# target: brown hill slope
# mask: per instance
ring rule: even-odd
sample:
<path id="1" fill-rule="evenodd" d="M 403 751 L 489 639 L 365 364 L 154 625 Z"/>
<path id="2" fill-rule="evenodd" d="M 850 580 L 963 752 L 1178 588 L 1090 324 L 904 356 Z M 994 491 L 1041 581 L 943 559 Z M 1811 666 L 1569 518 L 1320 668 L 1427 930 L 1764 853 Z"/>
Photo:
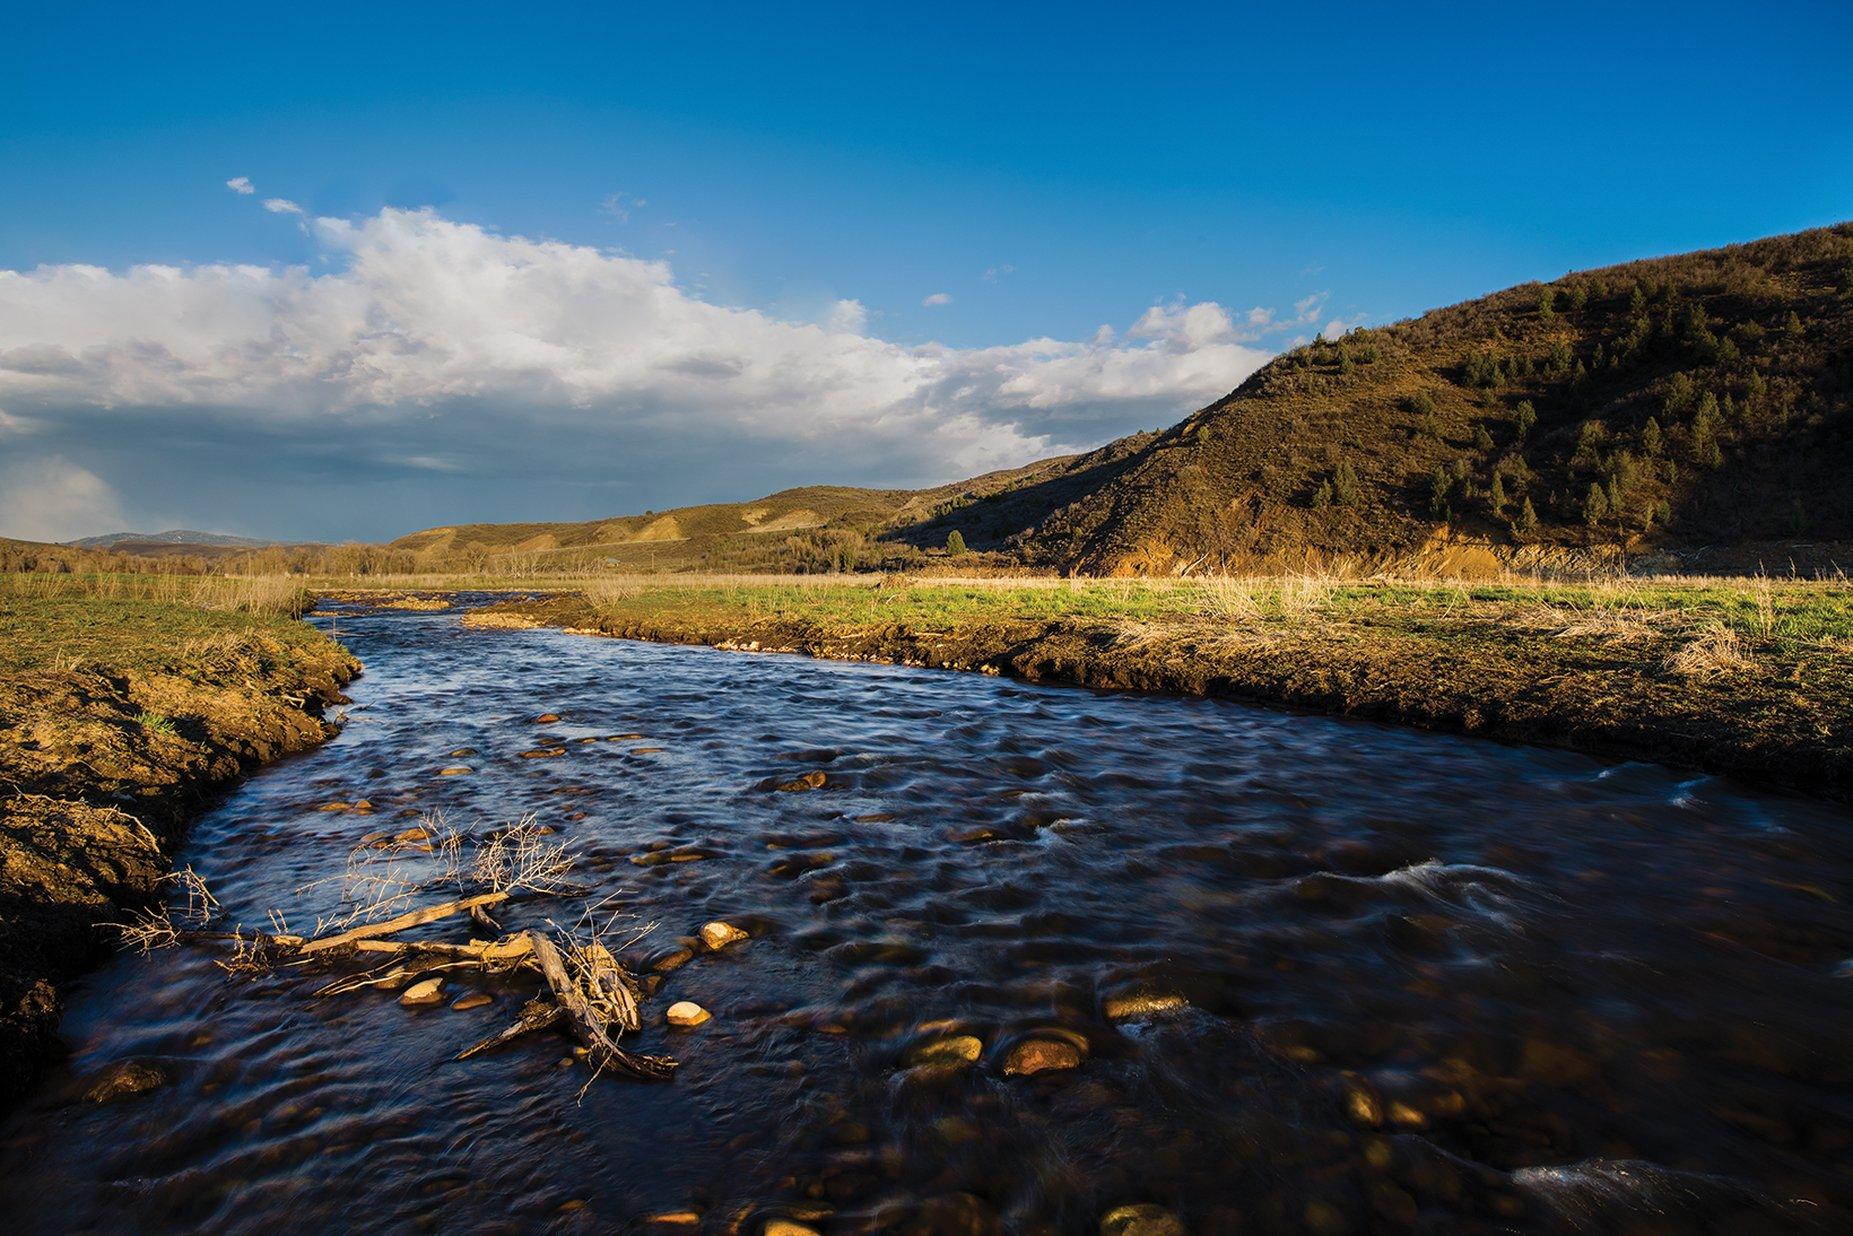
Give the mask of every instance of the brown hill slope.
<path id="1" fill-rule="evenodd" d="M 884 528 L 907 525 L 927 537 L 956 510 L 1065 476 L 1091 457 L 1059 457 L 919 491 L 816 486 L 786 490 L 747 502 L 709 504 L 575 523 L 472 524 L 428 529 L 392 541 L 389 550 L 411 552 L 423 566 L 479 566 L 497 558 L 524 557 L 543 569 L 590 565 L 626 569 L 799 570 L 868 568 L 914 552 L 904 545 L 882 546 L 871 541 Z M 999 525 L 990 542 L 1028 527 L 1033 519 Z M 1033 503 L 1034 513 L 1047 509 L 1047 500 Z M 951 524 L 937 534 L 942 547 Z M 1009 512 L 1007 502 L 986 510 Z"/>
<path id="2" fill-rule="evenodd" d="M 1149 441 L 1115 444 L 1121 457 L 1074 483 L 1000 495 L 960 510 L 952 523 L 1023 528 L 1005 542 L 1032 563 L 1109 573 L 1233 567 L 1306 554 L 1388 556 L 1412 552 L 1444 530 L 1518 547 L 1655 546 L 1773 538 L 1853 537 L 1853 224 L 1571 275 L 1547 284 L 1530 283 L 1387 327 L 1317 342 L 1275 359 L 1229 396 Z M 943 542 L 943 520 L 923 530 L 918 543 Z"/>

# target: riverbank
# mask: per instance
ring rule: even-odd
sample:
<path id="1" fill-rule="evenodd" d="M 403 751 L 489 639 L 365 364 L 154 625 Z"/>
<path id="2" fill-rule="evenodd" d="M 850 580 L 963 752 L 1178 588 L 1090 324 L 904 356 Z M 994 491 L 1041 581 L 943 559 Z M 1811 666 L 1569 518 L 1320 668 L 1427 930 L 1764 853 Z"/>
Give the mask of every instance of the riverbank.
<path id="1" fill-rule="evenodd" d="M 0 1105 L 15 1099 L 55 1048 L 62 985 L 97 961 L 111 946 L 98 924 L 119 920 L 125 909 L 155 900 L 186 821 L 212 793 L 247 770 L 322 742 L 335 731 L 322 712 L 359 671 L 359 663 L 330 639 L 294 619 L 295 591 L 244 581 L 84 581 L 0 578 L 0 800 Z"/>
<path id="2" fill-rule="evenodd" d="M 1143 584 L 1112 581 L 1021 581 L 982 585 L 891 580 L 882 586 L 631 583 L 497 605 L 466 616 L 476 626 L 548 626 L 623 638 L 982 671 L 1037 682 L 1221 696 L 1740 775 L 1764 783 L 1840 799 L 1853 797 L 1853 592 L 1839 582 L 1706 579 L 1588 584 L 1333 581 L 1291 578 Z"/>

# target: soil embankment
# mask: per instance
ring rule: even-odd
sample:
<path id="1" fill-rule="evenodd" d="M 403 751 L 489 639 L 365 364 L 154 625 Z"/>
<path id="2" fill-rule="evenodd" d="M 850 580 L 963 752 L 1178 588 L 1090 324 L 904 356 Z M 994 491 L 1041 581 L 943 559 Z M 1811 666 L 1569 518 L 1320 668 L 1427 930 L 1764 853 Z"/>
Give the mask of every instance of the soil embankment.
<path id="1" fill-rule="evenodd" d="M 790 616 L 611 613 L 572 596 L 507 603 L 465 616 L 467 626 L 558 626 L 576 633 L 986 672 L 1029 681 L 1226 697 L 1714 771 L 1840 800 L 1853 797 L 1853 659 L 1834 649 L 1709 666 L 1682 666 L 1697 641 L 1645 628 L 1575 630 L 1553 616 L 1471 611 L 1443 621 L 1308 620 L 1249 625 L 1186 619 L 1071 618 L 946 624 L 943 628 L 835 623 Z"/>
<path id="2" fill-rule="evenodd" d="M 250 768 L 319 744 L 335 731 L 321 713 L 359 671 L 359 663 L 336 643 L 298 624 L 252 620 L 245 629 L 222 617 L 213 636 L 165 641 L 132 621 L 121 621 L 120 656 L 105 650 L 74 665 L 64 657 L 18 658 L 0 674 L 0 822 L 0 1105 L 16 1097 L 54 1050 L 64 983 L 96 962 L 110 947 L 105 924 L 158 897 L 173 843 L 190 816 L 212 792 Z M 87 631 L 108 627 L 123 615 L 102 612 Z M 33 626 L 37 616 L 9 608 L 12 623 Z"/>

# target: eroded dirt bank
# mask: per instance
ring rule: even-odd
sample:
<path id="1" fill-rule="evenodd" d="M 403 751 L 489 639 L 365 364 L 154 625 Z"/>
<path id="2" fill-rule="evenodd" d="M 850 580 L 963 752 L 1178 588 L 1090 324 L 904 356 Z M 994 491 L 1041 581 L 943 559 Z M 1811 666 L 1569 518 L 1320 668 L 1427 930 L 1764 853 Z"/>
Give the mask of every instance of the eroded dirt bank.
<path id="1" fill-rule="evenodd" d="M 1574 638 L 1494 620 L 1392 630 L 1360 624 L 1304 623 L 1260 631 L 1199 622 L 1071 619 L 965 624 L 934 631 L 905 625 L 851 626 L 780 617 L 613 616 L 573 596 L 506 603 L 466 615 L 466 625 L 551 627 L 621 638 L 980 671 L 1030 681 L 1227 697 L 1740 775 L 1759 782 L 1838 799 L 1853 798 L 1853 678 L 1843 656 L 1706 675 L 1670 672 L 1662 647 L 1623 640 Z"/>
<path id="2" fill-rule="evenodd" d="M 248 769 L 321 743 L 335 731 L 322 712 L 359 671 L 359 663 L 337 644 L 302 626 L 286 637 L 268 631 L 179 642 L 159 656 L 124 657 L 131 665 L 100 663 L 34 668 L 0 675 L 0 840 L 0 1105 L 13 1100 L 54 1051 L 64 983 L 97 961 L 110 947 L 104 924 L 157 897 L 171 847 L 189 817 L 212 792 Z"/>

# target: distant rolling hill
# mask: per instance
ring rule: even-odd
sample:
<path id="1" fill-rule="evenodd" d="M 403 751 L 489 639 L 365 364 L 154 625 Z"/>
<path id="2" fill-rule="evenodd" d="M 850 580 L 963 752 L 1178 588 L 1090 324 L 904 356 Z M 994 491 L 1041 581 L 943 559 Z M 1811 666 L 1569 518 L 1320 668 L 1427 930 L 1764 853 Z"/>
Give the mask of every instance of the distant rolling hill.
<path id="1" fill-rule="evenodd" d="M 943 546 L 955 512 L 985 499 L 1059 480 L 1086 465 L 1087 456 L 1068 456 L 992 473 L 955 484 L 919 490 L 813 486 L 781 491 L 752 501 L 691 506 L 590 521 L 453 525 L 418 531 L 391 542 L 388 549 L 413 552 L 421 561 L 457 565 L 496 557 L 523 556 L 539 567 L 594 563 L 632 569 L 762 570 L 828 566 L 830 556 L 861 546 L 856 564 L 839 557 L 837 565 L 870 565 L 867 539 L 885 530 L 908 527 L 924 535 L 939 527 L 939 545 Z M 993 518 L 1008 517 L 1009 503 L 986 508 Z M 1021 528 L 998 528 L 998 537 Z"/>
<path id="2" fill-rule="evenodd" d="M 78 539 L 65 543 L 74 548 L 104 550 L 143 556 L 182 554 L 207 556 L 275 545 L 280 542 L 239 536 L 179 529 L 153 533 L 120 532 Z"/>

